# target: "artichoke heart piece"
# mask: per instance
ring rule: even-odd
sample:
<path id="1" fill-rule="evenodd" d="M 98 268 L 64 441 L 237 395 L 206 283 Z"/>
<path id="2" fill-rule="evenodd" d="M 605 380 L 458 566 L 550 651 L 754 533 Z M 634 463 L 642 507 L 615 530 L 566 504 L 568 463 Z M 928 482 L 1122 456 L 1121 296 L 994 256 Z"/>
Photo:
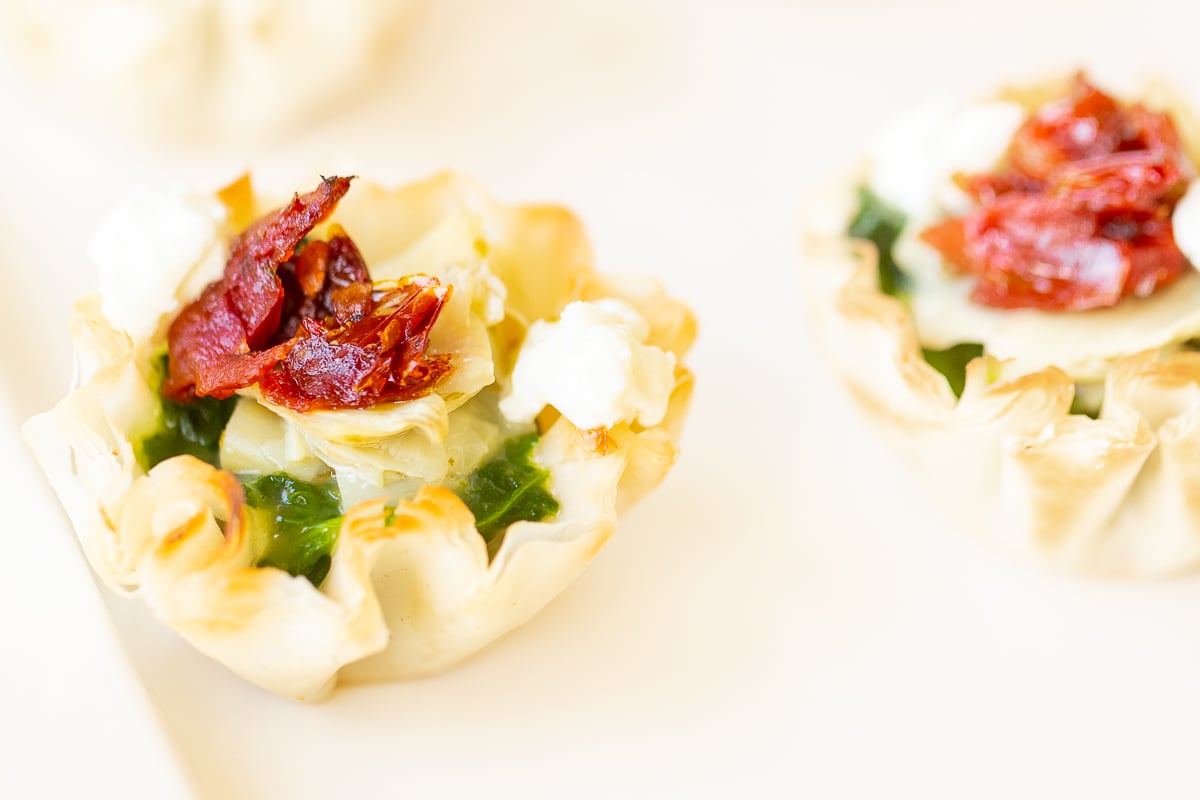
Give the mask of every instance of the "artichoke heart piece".
<path id="1" fill-rule="evenodd" d="M 220 467 L 237 474 L 264 475 L 279 472 L 288 474 L 304 481 L 314 481 L 331 474 L 328 465 L 316 456 L 303 433 L 295 426 L 250 398 L 239 398 L 221 437 L 220 448 Z"/>

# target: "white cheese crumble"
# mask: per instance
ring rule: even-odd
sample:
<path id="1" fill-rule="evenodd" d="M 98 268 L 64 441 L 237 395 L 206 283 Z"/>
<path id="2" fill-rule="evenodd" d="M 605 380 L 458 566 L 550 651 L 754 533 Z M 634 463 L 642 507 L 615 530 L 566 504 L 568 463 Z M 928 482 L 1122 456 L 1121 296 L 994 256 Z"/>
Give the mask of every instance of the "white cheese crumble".
<path id="1" fill-rule="evenodd" d="M 514 367 L 511 392 L 500 401 L 500 411 L 512 422 L 529 422 L 550 404 L 579 429 L 611 427 L 624 422 L 637 422 L 647 427 L 660 423 L 665 415 L 674 380 L 675 356 L 657 347 L 643 344 L 650 331 L 646 321 L 630 306 L 622 301 L 607 299 L 594 302 L 574 302 L 566 306 L 557 322 L 538 321 L 531 325 Z"/>
<path id="2" fill-rule="evenodd" d="M 199 196 L 161 195 L 145 192 L 136 195 L 112 211 L 94 236 L 89 249 L 89 256 L 98 268 L 98 279 L 102 313 L 115 326 L 129 333 L 135 340 L 147 338 L 154 334 L 163 316 L 178 309 L 180 291 L 188 291 L 195 281 L 189 279 L 198 266 L 207 274 L 199 277 L 203 284 L 219 276 L 223 265 L 224 206 L 214 198 Z"/>
<path id="3" fill-rule="evenodd" d="M 1024 119 L 1025 112 L 1019 104 L 1004 102 L 979 103 L 956 107 L 947 97 L 934 97 L 884 129 L 870 147 L 871 169 L 868 181 L 870 188 L 886 203 L 902 212 L 911 220 L 924 221 L 969 210 L 969 198 L 952 181 L 956 173 L 978 173 L 991 171 L 1003 157 L 1010 141 Z"/>

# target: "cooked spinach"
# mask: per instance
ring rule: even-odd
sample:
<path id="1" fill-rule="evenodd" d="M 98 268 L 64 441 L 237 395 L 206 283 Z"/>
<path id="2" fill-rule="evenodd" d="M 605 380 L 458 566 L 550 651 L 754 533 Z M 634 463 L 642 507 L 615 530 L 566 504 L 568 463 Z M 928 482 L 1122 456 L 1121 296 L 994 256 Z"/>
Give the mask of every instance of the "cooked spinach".
<path id="1" fill-rule="evenodd" d="M 342 522 L 339 493 L 335 483 L 319 484 L 302 481 L 283 473 L 273 473 L 249 481 L 244 484 L 247 505 L 262 512 L 260 519 L 268 523 L 268 534 L 257 561 L 259 567 L 277 567 L 294 576 L 303 576 L 319 588 L 329 571 L 332 553 Z"/>
<path id="2" fill-rule="evenodd" d="M 545 487 L 549 474 L 532 462 L 532 451 L 538 440 L 537 433 L 506 439 L 501 453 L 481 466 L 466 479 L 456 492 L 475 516 L 477 528 L 487 544 L 489 558 L 493 558 L 501 545 L 508 526 L 519 520 L 540 521 L 558 513 L 560 505 Z"/>
<path id="3" fill-rule="evenodd" d="M 869 240 L 874 243 L 879 253 L 878 270 L 880 291 L 891 296 L 901 296 L 908 289 L 908 279 L 893 259 L 893 247 L 903 228 L 906 220 L 902 213 L 888 206 L 870 189 L 864 187 L 859 189 L 859 209 L 847 231 L 851 237 Z"/>
<path id="4" fill-rule="evenodd" d="M 219 468 L 220 437 L 234 410 L 238 398 L 219 399 L 208 397 L 201 397 L 185 403 L 176 402 L 162 397 L 159 390 L 167 370 L 167 355 L 163 354 L 156 364 L 152 379 L 152 386 L 159 398 L 160 408 L 154 428 L 138 441 L 138 458 L 144 469 L 148 470 L 163 461 L 178 455 L 189 454 Z"/>

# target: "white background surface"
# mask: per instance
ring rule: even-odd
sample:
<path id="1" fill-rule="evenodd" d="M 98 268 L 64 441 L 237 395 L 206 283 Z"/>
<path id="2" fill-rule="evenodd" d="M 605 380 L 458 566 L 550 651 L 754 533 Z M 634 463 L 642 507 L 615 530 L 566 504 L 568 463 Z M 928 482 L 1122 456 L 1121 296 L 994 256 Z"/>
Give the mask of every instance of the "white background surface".
<path id="1" fill-rule="evenodd" d="M 1051 576 L 999 558 L 946 527 L 889 454 L 876 444 L 816 356 L 797 301 L 797 206 L 808 184 L 854 157 L 880 122 L 936 89 L 983 90 L 997 79 L 1090 61 L 1111 72 L 1156 70 L 1200 91 L 1199 13 L 1184 2 L 843 2 L 579 2 L 435 2 L 365 102 L 338 109 L 283 142 L 235 142 L 188 148 L 136 140 L 59 107 L 14 67 L 0 74 L 0 228 L 6 344 L 0 351 L 6 394 L 8 544 L 0 558 L 0 795 L 39 796 L 82 786 L 90 796 L 181 794 L 168 739 L 205 797 L 639 797 L 1190 797 L 1198 792 L 1194 736 L 1200 717 L 1200 579 L 1147 584 L 1091 583 Z M 680 463 L 661 490 L 635 509 L 584 577 L 532 622 L 453 673 L 414 683 L 344 690 L 323 706 L 295 706 L 240 682 L 154 622 L 134 601 L 107 600 L 145 695 L 129 681 L 62 518 L 12 434 L 17 420 L 52 405 L 68 382 L 67 308 L 94 280 L 82 253 L 103 212 L 135 186 L 216 186 L 248 167 L 306 182 L 331 164 L 395 182 L 451 166 L 477 176 L 504 200 L 564 202 L 586 220 L 602 268 L 655 272 L 700 314 L 703 334 L 690 361 L 699 383 Z"/>

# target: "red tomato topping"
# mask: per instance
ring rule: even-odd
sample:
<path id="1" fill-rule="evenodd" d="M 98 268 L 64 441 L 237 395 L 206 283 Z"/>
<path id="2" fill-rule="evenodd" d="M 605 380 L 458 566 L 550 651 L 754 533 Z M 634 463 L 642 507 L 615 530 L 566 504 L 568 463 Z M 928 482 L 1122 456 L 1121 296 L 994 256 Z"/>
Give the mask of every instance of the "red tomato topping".
<path id="1" fill-rule="evenodd" d="M 957 182 L 980 203 L 978 209 L 963 217 L 949 219 L 922 232 L 922 238 L 941 252 L 952 266 L 978 278 L 970 298 L 984 305 L 1003 308 L 1036 308 L 1044 310 L 1080 310 L 1109 306 L 1130 295 L 1144 297 L 1176 280 L 1188 264 L 1175 244 L 1170 215 L 1192 173 L 1170 118 L 1139 106 L 1123 107 L 1078 75 L 1068 97 L 1046 104 L 1016 132 L 1008 151 L 1008 167 L 999 174 L 960 176 Z"/>
<path id="2" fill-rule="evenodd" d="M 447 357 L 425 355 L 430 330 L 450 292 L 450 287 L 441 286 L 434 277 L 413 276 L 381 291 L 368 316 L 358 318 L 344 326 L 329 328 L 310 317 L 302 320 L 302 331 L 278 369 L 265 373 L 259 385 L 267 400 L 302 411 L 323 408 L 366 407 L 378 402 L 412 399 L 423 395 L 452 370 Z"/>
<path id="3" fill-rule="evenodd" d="M 355 316 L 363 316 L 371 310 L 364 305 L 371 295 L 371 281 L 364 259 L 350 238 L 339 229 L 326 241 L 314 241 L 301 248 L 292 260 L 281 265 L 277 274 L 284 288 L 284 305 L 280 327 L 275 337 L 276 341 L 286 341 L 295 335 L 303 319 L 311 318 L 319 320 L 334 316 L 342 325 Z M 355 286 L 365 287 L 366 291 L 360 293 L 357 301 L 351 306 L 346 306 L 346 294 L 342 293 L 343 301 L 341 306 L 335 304 L 334 298 L 340 291 Z"/>
<path id="4" fill-rule="evenodd" d="M 411 399 L 426 394 L 453 369 L 447 357 L 426 354 L 430 330 L 451 291 L 432 277 L 419 276 L 373 287 L 364 259 L 350 238 L 337 225 L 327 241 L 302 242 L 315 226 L 328 217 L 349 187 L 350 178 L 326 178 L 314 192 L 294 197 L 291 203 L 255 222 L 233 241 L 223 277 L 206 287 L 199 298 L 183 309 L 168 330 L 169 372 L 162 387 L 163 396 L 182 402 L 197 396 L 228 397 L 237 390 L 257 383 L 269 401 L 301 411 L 369 406 L 379 402 Z"/>

